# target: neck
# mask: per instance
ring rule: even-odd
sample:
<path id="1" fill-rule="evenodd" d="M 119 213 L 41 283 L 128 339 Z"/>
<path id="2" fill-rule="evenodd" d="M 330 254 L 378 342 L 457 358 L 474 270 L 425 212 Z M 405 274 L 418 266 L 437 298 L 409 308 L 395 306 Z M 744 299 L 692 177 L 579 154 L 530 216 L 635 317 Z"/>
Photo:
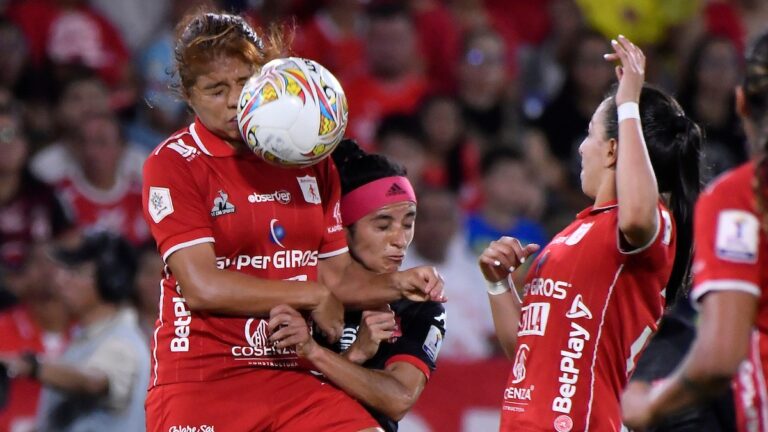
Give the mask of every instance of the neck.
<path id="1" fill-rule="evenodd" d="M 98 169 L 96 170 L 85 170 L 84 175 L 88 182 L 97 189 L 108 190 L 112 189 L 117 184 L 117 175 L 116 170 L 108 170 Z"/>
<path id="2" fill-rule="evenodd" d="M 606 175 L 603 180 L 595 196 L 594 205 L 597 206 L 609 201 L 615 200 L 617 196 L 615 180 L 615 173 L 611 170 L 611 175 Z"/>
<path id="3" fill-rule="evenodd" d="M 79 320 L 83 326 L 88 326 L 98 322 L 109 318 L 116 314 L 117 310 L 117 306 L 110 303 L 102 303 L 96 306 L 95 306 L 82 315 Z"/>
<path id="4" fill-rule="evenodd" d="M 21 184 L 21 177 L 20 173 L 15 172 L 11 173 L 0 173 L 0 203 L 4 203 L 10 200 L 17 192 Z"/>

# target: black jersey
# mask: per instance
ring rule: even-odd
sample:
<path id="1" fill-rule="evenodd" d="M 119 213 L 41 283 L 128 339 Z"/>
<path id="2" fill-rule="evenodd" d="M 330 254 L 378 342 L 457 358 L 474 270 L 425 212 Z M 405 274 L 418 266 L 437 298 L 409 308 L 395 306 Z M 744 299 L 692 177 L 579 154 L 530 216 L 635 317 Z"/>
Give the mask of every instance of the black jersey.
<path id="1" fill-rule="evenodd" d="M 435 370 L 437 357 L 443 340 L 445 336 L 446 320 L 445 310 L 442 304 L 434 302 L 414 302 L 407 300 L 400 300 L 390 305 L 395 315 L 402 335 L 390 342 L 383 341 L 374 357 L 365 362 L 363 366 L 370 369 L 385 369 L 389 364 L 400 361 L 409 363 L 418 368 L 429 378 L 431 372 Z M 344 351 L 356 340 L 358 328 L 362 317 L 362 311 L 348 311 L 345 315 L 345 324 L 341 340 L 330 348 L 339 353 Z M 389 417 L 370 408 L 365 407 L 387 432 L 395 432 L 398 428 L 397 422 Z"/>

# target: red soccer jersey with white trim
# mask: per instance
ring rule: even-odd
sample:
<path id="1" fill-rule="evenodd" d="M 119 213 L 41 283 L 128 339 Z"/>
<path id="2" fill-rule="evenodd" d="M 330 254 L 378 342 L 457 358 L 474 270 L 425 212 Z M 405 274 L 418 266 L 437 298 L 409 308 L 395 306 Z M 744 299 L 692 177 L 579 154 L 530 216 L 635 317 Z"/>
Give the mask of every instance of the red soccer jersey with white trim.
<path id="1" fill-rule="evenodd" d="M 664 307 L 664 289 L 670 275 L 675 255 L 675 226 L 669 211 L 659 203 L 659 230 L 649 245 L 628 253 L 619 250 L 618 208 L 615 203 L 584 210 L 540 252 L 528 271 L 518 333 L 518 348 L 505 392 L 502 410 L 502 431 L 617 431 L 621 429 L 619 398 L 641 350 L 656 329 Z"/>
<path id="2" fill-rule="evenodd" d="M 695 227 L 696 248 L 693 268 L 694 278 L 693 299 L 700 302 L 706 293 L 721 291 L 740 291 L 754 295 L 759 303 L 757 321 L 753 332 L 750 353 L 733 381 L 739 431 L 768 431 L 768 400 L 765 377 L 768 365 L 768 240 L 765 231 L 761 229 L 752 186 L 755 167 L 753 163 L 747 163 L 721 176 L 713 182 L 701 196 L 696 206 Z"/>
<path id="3" fill-rule="evenodd" d="M 250 152 L 238 152 L 206 129 L 199 120 L 174 135 L 156 149 L 147 160 L 144 167 L 143 198 L 145 216 L 164 260 L 181 248 L 208 242 L 213 243 L 219 268 L 273 280 L 317 280 L 317 260 L 346 252 L 347 247 L 339 210 L 340 186 L 337 172 L 330 157 L 309 168 L 288 169 L 271 166 Z M 274 349 L 267 339 L 267 321 L 259 317 L 233 317 L 190 311 L 185 303 L 183 286 L 179 286 L 171 273 L 162 280 L 160 319 L 153 338 L 152 386 L 175 382 L 208 381 L 243 372 L 254 367 L 294 368 L 299 365 L 295 351 Z"/>

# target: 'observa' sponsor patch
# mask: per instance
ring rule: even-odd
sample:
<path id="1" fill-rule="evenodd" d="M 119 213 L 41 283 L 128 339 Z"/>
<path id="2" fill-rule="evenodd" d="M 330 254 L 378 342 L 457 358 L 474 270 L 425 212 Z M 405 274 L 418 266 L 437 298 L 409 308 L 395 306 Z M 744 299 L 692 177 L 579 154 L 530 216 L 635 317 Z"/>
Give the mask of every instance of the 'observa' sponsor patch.
<path id="1" fill-rule="evenodd" d="M 715 247 L 716 254 L 719 258 L 727 261 L 745 263 L 753 263 L 757 262 L 758 254 L 759 222 L 755 215 L 745 210 L 728 209 L 720 212 L 718 216 Z"/>

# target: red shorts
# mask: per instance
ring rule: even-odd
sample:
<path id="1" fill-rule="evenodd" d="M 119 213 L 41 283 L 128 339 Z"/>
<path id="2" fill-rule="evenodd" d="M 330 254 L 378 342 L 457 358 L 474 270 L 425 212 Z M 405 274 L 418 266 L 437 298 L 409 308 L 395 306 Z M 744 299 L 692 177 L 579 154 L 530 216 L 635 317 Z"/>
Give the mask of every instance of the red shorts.
<path id="1" fill-rule="evenodd" d="M 295 432 L 303 431 L 354 432 L 379 426 L 363 407 L 344 392 L 306 372 L 264 369 L 258 370 L 211 382 L 176 383 L 158 386 L 150 389 L 146 401 L 147 432 L 178 432 L 185 431 L 208 432 Z"/>

